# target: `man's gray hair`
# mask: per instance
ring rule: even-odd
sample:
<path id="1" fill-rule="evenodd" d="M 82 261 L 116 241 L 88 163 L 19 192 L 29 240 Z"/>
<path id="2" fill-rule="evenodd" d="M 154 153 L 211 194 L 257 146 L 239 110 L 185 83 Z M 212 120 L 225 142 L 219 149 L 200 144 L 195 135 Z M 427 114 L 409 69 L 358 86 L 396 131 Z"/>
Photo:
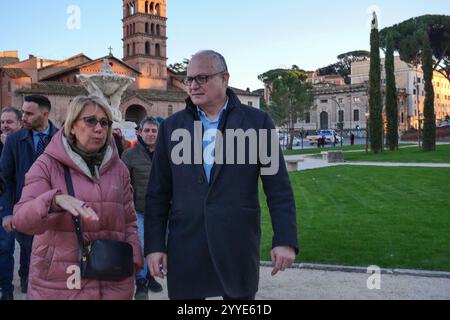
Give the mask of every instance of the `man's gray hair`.
<path id="1" fill-rule="evenodd" d="M 141 122 L 139 128 L 139 130 L 143 130 L 143 127 L 147 124 L 151 124 L 157 126 L 159 129 L 159 123 L 156 119 L 156 118 L 150 116 L 146 116 Z"/>
<path id="2" fill-rule="evenodd" d="M 21 121 L 22 119 L 22 112 L 19 110 L 13 107 L 6 107 L 2 109 L 1 114 L 8 113 L 6 112 L 14 113 L 16 117 L 17 121 Z"/>
<path id="3" fill-rule="evenodd" d="M 219 70 L 223 72 L 228 72 L 228 69 L 226 61 L 224 57 L 219 53 L 215 51 L 211 50 L 203 50 L 198 52 L 193 56 L 203 55 L 207 56 L 213 60 L 215 65 L 217 68 L 217 70 Z"/>

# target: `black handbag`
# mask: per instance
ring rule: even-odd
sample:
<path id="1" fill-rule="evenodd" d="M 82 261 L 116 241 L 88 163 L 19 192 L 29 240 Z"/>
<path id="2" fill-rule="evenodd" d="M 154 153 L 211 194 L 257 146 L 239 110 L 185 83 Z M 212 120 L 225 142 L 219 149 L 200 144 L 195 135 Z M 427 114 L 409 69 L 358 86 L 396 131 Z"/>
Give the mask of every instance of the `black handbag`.
<path id="1" fill-rule="evenodd" d="M 119 281 L 134 275 L 133 248 L 129 243 L 120 241 L 102 239 L 96 240 L 89 244 L 85 245 L 82 234 L 81 222 L 80 217 L 72 216 L 78 241 L 78 259 L 82 278 L 87 279 L 93 279 L 107 281 Z M 64 171 L 66 183 L 69 195 L 75 197 L 72 181 L 69 168 L 64 165 Z"/>

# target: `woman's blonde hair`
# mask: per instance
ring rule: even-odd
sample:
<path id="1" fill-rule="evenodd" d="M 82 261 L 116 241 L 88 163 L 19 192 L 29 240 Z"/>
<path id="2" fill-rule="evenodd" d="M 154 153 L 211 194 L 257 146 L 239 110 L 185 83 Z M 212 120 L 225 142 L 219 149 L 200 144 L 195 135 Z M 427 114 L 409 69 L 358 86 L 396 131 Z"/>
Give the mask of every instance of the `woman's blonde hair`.
<path id="1" fill-rule="evenodd" d="M 112 118 L 112 114 L 107 102 L 104 99 L 97 96 L 91 96 L 78 96 L 73 99 L 70 103 L 66 119 L 64 126 L 64 133 L 69 143 L 73 144 L 75 141 L 75 136 L 71 133 L 73 125 L 78 119 L 79 116 L 88 104 L 93 104 L 102 109 L 105 113 L 109 121 L 113 121 Z M 112 127 L 108 128 L 106 145 L 110 144 L 112 137 Z"/>

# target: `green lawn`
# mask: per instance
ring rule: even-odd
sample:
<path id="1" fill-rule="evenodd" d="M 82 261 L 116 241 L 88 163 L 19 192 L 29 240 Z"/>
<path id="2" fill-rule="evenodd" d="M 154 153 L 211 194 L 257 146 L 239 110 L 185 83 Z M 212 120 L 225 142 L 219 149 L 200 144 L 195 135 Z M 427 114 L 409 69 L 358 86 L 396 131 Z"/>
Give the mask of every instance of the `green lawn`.
<path id="1" fill-rule="evenodd" d="M 450 163 L 450 145 L 438 145 L 436 152 L 425 152 L 421 151 L 416 147 L 406 148 L 400 149 L 397 151 L 386 151 L 382 153 L 378 154 L 369 153 L 369 154 L 358 152 L 346 153 L 344 157 L 346 161 L 364 161 L 387 162 L 400 162 L 409 163 L 414 162 L 421 163 L 425 162 L 430 163 Z"/>
<path id="2" fill-rule="evenodd" d="M 376 265 L 388 268 L 406 268 L 450 271 L 450 169 L 442 168 L 398 168 L 341 166 L 293 173 L 291 179 L 296 200 L 301 252 L 297 262 L 317 263 L 362 266 Z M 272 230 L 265 201 L 261 201 L 263 213 L 262 224 L 263 234 L 262 249 L 262 259 L 270 261 Z M 261 200 L 265 198 L 261 191 Z"/>

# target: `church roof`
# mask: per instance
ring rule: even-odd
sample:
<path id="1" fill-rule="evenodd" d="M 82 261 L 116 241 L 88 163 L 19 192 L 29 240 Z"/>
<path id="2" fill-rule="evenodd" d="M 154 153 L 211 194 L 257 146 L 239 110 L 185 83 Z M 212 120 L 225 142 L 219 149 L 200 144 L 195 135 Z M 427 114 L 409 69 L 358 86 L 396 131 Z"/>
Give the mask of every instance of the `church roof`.
<path id="1" fill-rule="evenodd" d="M 11 78 L 16 78 L 31 77 L 21 69 L 19 68 L 2 68 L 3 72 L 8 76 Z"/>
<path id="2" fill-rule="evenodd" d="M 81 84 L 71 84 L 60 82 L 47 81 L 45 82 L 34 83 L 28 88 L 21 88 L 16 91 L 17 94 L 32 94 L 55 95 L 68 96 L 87 95 L 88 93 Z M 152 103 L 160 101 L 171 102 L 184 102 L 187 97 L 186 92 L 175 87 L 169 86 L 167 91 L 155 90 L 137 90 L 129 89 L 123 94 L 122 101 L 124 101 L 136 97 L 148 103 Z"/>
<path id="3" fill-rule="evenodd" d="M 116 58 L 113 56 L 106 56 L 96 59 L 97 60 L 92 60 L 73 66 L 47 76 L 42 78 L 41 81 L 51 80 L 56 77 L 62 76 L 67 73 L 87 67 L 91 65 L 95 64 L 104 59 L 114 60 L 114 61 L 119 63 L 129 69 L 137 75 L 140 75 L 140 72 L 134 68 L 127 64 L 121 60 Z"/>

